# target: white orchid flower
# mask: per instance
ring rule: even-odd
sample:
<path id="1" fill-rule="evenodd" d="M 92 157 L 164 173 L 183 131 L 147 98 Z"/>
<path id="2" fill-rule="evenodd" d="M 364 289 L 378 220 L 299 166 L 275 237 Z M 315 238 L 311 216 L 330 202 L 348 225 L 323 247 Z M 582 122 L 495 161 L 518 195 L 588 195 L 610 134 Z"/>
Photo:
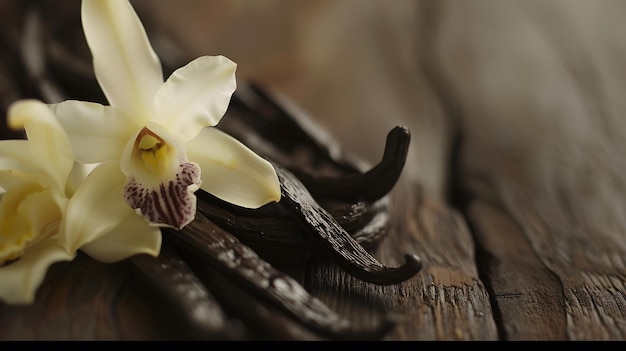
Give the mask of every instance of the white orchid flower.
<path id="1" fill-rule="evenodd" d="M 148 40 L 144 29 L 131 4 L 125 0 L 83 0 L 81 12 L 84 32 L 92 55 L 96 77 L 110 105 L 106 106 L 82 101 L 66 101 L 52 106 L 69 137 L 79 162 L 92 163 L 119 160 L 121 169 L 126 176 L 125 197 L 129 205 L 154 225 L 180 229 L 195 218 L 196 202 L 195 191 L 199 188 L 223 200 L 242 207 L 255 208 L 280 199 L 280 185 L 273 166 L 235 139 L 215 127 L 225 113 L 236 88 L 235 72 L 236 64 L 222 56 L 203 56 L 178 69 L 164 83 L 161 65 Z"/>
<path id="2" fill-rule="evenodd" d="M 11 128 L 26 130 L 28 140 L 0 140 L 0 187 L 4 192 L 0 198 L 0 299 L 11 304 L 31 304 L 49 266 L 55 262 L 72 260 L 80 248 L 96 259 L 106 262 L 114 262 L 142 252 L 157 257 L 161 246 L 161 234 L 159 228 L 151 227 L 123 202 L 121 182 L 124 178 L 117 163 L 112 162 L 99 165 L 88 175 L 81 174 L 82 166 L 74 163 L 74 156 L 66 135 L 48 105 L 36 100 L 20 100 L 9 106 L 8 121 Z"/>

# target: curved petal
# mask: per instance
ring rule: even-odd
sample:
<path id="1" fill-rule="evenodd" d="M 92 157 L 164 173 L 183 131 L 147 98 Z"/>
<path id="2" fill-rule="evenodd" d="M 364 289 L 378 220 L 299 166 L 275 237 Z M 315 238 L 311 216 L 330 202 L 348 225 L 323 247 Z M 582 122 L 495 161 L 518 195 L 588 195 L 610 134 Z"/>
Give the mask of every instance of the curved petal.
<path id="1" fill-rule="evenodd" d="M 66 181 L 74 162 L 74 156 L 67 135 L 55 117 L 52 110 L 47 105 L 40 101 L 28 99 L 29 100 L 19 100 L 10 105 L 8 112 L 8 122 L 11 128 L 18 129 L 25 128 L 31 150 L 33 161 L 51 179 L 51 185 L 60 193 L 64 193 Z"/>
<path id="2" fill-rule="evenodd" d="M 236 88 L 236 81 L 235 76 L 236 64 L 224 56 L 203 56 L 176 70 L 159 89 L 155 97 L 154 104 L 157 115 L 156 121 L 167 126 L 168 130 L 186 141 L 195 137 L 204 126 L 216 126 L 227 110 L 232 95 Z"/>
<path id="3" fill-rule="evenodd" d="M 35 236 L 35 231 L 31 229 L 27 219 L 22 214 L 20 210 L 20 206 L 25 199 L 31 194 L 40 192 L 42 189 L 39 184 L 31 182 L 15 183 L 0 199 L 0 239 L 0 265 L 10 260 L 16 259 L 22 255 L 28 242 L 32 240 Z"/>
<path id="4" fill-rule="evenodd" d="M 120 224 L 133 211 L 123 199 L 123 189 L 125 178 L 119 167 L 119 162 L 109 162 L 98 165 L 85 179 L 68 203 L 65 215 L 62 221 L 60 234 L 67 245 L 68 251 L 75 251 L 84 245 L 110 232 Z"/>
<path id="5" fill-rule="evenodd" d="M 35 162 L 34 164 L 31 150 L 27 140 L 2 140 L 0 143 L 0 171 L 12 170 L 16 170 L 29 173 L 40 172 L 40 168 Z"/>
<path id="6" fill-rule="evenodd" d="M 82 4 L 81 13 L 84 32 L 93 57 L 95 73 L 99 83 L 110 104 L 121 109 L 143 124 L 150 115 L 154 96 L 157 90 L 163 83 L 163 78 L 161 64 L 150 44 L 144 29 L 131 4 L 127 1 L 95 0 L 84 0 Z"/>
<path id="7" fill-rule="evenodd" d="M 41 191 L 32 191 L 20 201 L 15 218 L 26 219 L 26 225 L 27 233 L 22 233 L 22 237 L 30 239 L 26 243 L 27 250 L 33 245 L 57 233 L 62 214 L 62 210 L 67 202 L 67 199 L 61 199 L 48 189 Z"/>
<path id="8" fill-rule="evenodd" d="M 194 193 L 200 186 L 200 169 L 197 164 L 189 162 L 183 146 L 163 127 L 154 123 L 149 123 L 147 127 L 142 129 L 133 140 L 129 141 L 124 151 L 120 164 L 122 170 L 127 177 L 127 182 L 124 189 L 124 195 L 129 205 L 143 215 L 147 221 L 157 226 L 167 226 L 176 229 L 181 229 L 195 218 L 196 206 L 196 198 Z"/>
<path id="9" fill-rule="evenodd" d="M 61 261 L 70 261 L 75 257 L 75 252 L 70 252 L 66 251 L 64 246 L 59 242 L 57 237 L 52 237 L 31 248 L 18 260 L 6 266 L 0 267 L 0 299 L 10 304 L 30 304 L 34 301 L 37 289 L 44 280 L 47 270 L 51 264 Z"/>
<path id="10" fill-rule="evenodd" d="M 160 228 L 151 226 L 140 216 L 134 213 L 130 213 L 126 218 L 117 228 L 101 237 L 81 247 L 80 249 L 96 260 L 107 263 L 117 262 L 137 254 L 147 254 L 155 257 L 159 255 L 162 241 L 162 237 Z"/>
<path id="11" fill-rule="evenodd" d="M 15 187 L 6 193 L 0 200 L 0 266 L 6 262 L 20 257 L 44 240 L 54 235 L 58 232 L 61 210 L 66 200 L 59 204 L 49 189 L 43 190 L 37 183 L 26 182 L 21 186 Z"/>
<path id="12" fill-rule="evenodd" d="M 71 171 L 66 184 L 66 192 L 68 198 L 72 197 L 88 174 L 99 164 L 87 164 L 75 162 L 73 167 Z"/>
<path id="13" fill-rule="evenodd" d="M 114 160 L 119 160 L 124 146 L 132 131 L 136 130 L 138 126 L 130 121 L 124 112 L 113 107 L 94 103 L 73 100 L 50 105 L 67 134 L 75 153 L 76 161 L 83 163 L 96 163 Z"/>
<path id="14" fill-rule="evenodd" d="M 186 144 L 187 154 L 190 160 L 199 164 L 201 168 L 202 189 L 223 200 L 242 207 L 251 208 L 256 208 L 273 201 L 279 202 L 281 196 L 280 185 L 276 172 L 271 163 L 257 155 L 236 139 L 216 128 L 204 128 L 198 136 Z"/>

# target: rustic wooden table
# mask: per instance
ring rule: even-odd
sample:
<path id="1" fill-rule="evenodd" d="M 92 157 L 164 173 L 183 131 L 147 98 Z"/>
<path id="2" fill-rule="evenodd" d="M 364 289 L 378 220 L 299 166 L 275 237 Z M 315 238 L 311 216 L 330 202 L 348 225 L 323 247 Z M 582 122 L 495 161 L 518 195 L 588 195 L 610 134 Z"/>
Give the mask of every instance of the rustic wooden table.
<path id="1" fill-rule="evenodd" d="M 626 340 L 626 241 L 624 163 L 620 151 L 608 149 L 622 145 L 623 130 L 603 130 L 612 138 L 595 144 L 586 133 L 571 138 L 547 122 L 537 124 L 537 135 L 506 143 L 517 136 L 511 121 L 547 112 L 529 102 L 524 110 L 503 110 L 503 102 L 494 100 L 489 108 L 477 108 L 474 102 L 488 100 L 494 90 L 476 88 L 472 83 L 485 79 L 485 71 L 455 65 L 453 59 L 441 60 L 428 75 L 432 90 L 451 116 L 476 116 L 454 124 L 446 135 L 451 152 L 432 151 L 445 157 L 432 166 L 447 165 L 445 196 L 434 195 L 418 180 L 402 175 L 390 194 L 388 235 L 369 252 L 384 264 L 394 267 L 404 263 L 403 254 L 412 253 L 422 257 L 423 269 L 404 283 L 382 286 L 358 280 L 328 260 L 286 252 L 283 257 L 274 253 L 272 264 L 295 279 L 308 292 L 358 328 L 374 328 L 380 321 L 381 313 L 392 314 L 396 323 L 381 339 L 385 340 Z M 223 323 L 247 328 L 226 328 L 233 333 L 206 333 L 206 339 L 257 339 L 316 340 L 320 338 L 274 308 L 241 296 L 242 306 L 222 309 L 209 305 L 172 307 L 134 274 L 128 262 L 105 265 L 80 254 L 76 261 L 53 265 L 32 306 L 10 306 L 0 303 L 0 340 L 165 340 L 187 338 L 190 333 L 172 314 L 215 311 L 217 317 L 196 316 L 194 329 L 221 330 L 216 324 Z M 63 66 L 57 64 L 67 58 L 50 35 L 64 32 L 66 40 L 82 41 L 73 2 L 62 22 L 68 29 L 42 19 L 45 47 L 30 46 L 32 50 L 44 50 L 48 71 L 33 72 L 19 55 L 24 44 L 43 40 L 27 36 L 29 7 L 17 2 L 3 2 L 0 18 L 3 30 L 0 39 L 0 105 L 3 117 L 10 102 L 23 97 L 50 98 L 50 85 L 61 96 L 85 99 L 99 95 L 98 88 L 89 71 L 89 65 Z M 623 119 L 624 110 L 609 111 L 590 105 L 588 112 L 604 116 L 604 120 Z M 445 17 L 445 21 L 463 21 L 463 15 L 473 11 L 462 6 Z M 507 74 L 506 66 L 490 66 L 492 75 Z M 22 136 L 0 127 L 2 139 Z M 500 122 L 488 118 L 506 112 L 508 118 Z M 473 49 L 459 45 L 457 49 L 470 57 Z M 256 320 L 246 319 L 243 310 L 253 310 Z M 187 281 L 182 286 L 193 290 L 200 283 Z M 488 33 L 487 25 L 472 28 L 480 34 Z M 610 128 L 611 125 L 590 124 L 590 129 Z M 602 91 L 594 90 L 594 101 L 602 100 Z M 576 162 L 562 154 L 576 154 Z M 549 85 L 540 92 L 550 96 Z M 216 280 L 218 286 L 233 283 Z M 85 48 L 76 44 L 76 53 Z"/>

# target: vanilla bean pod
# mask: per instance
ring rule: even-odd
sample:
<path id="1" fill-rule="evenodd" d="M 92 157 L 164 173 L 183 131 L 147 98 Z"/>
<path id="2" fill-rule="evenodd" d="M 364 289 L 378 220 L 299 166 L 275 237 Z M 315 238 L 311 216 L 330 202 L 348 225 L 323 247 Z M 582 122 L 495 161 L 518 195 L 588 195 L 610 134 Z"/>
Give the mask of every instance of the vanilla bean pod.
<path id="1" fill-rule="evenodd" d="M 324 176 L 319 176 L 297 169 L 289 169 L 307 189 L 312 196 L 335 200 L 356 201 L 360 200 L 375 201 L 380 199 L 390 192 L 397 181 L 405 164 L 410 138 L 408 130 L 404 127 L 396 127 L 388 133 L 382 161 L 366 173 L 360 174 L 349 174 L 330 177 Z M 278 221 L 273 219 L 247 220 L 245 213 L 251 211 L 230 206 L 234 213 L 228 213 L 225 209 L 229 205 L 223 204 L 210 210 L 211 204 L 207 203 L 204 207 L 199 206 L 201 211 L 205 209 L 205 214 L 222 225 L 227 226 L 235 232 L 244 235 L 255 237 L 259 237 L 259 232 L 266 238 L 294 244 L 299 243 L 298 239 L 290 237 L 288 233 L 294 227 L 284 222 L 278 226 L 272 227 Z M 340 215 L 333 216 L 342 227 L 350 233 L 364 228 L 360 214 L 371 213 L 376 216 L 376 211 L 372 211 L 365 203 L 359 202 L 351 205 L 353 210 L 361 205 L 361 211 L 352 212 L 356 217 L 347 217 Z M 357 237 L 362 238 L 378 238 L 382 233 L 374 233 L 370 231 L 367 235 Z M 346 219 L 358 219 L 352 223 Z M 203 197 L 213 203 L 209 196 Z M 379 221 L 384 217 L 378 216 Z M 371 220 L 373 215 L 366 219 Z"/>
<path id="2" fill-rule="evenodd" d="M 278 340 L 282 341 L 303 340 L 323 340 L 327 339 L 315 333 L 283 313 L 280 309 L 264 302 L 257 292 L 250 292 L 242 288 L 232 281 L 228 275 L 221 274 L 216 270 L 191 255 L 187 260 L 203 283 L 215 295 L 234 317 L 242 321 L 246 327 L 248 334 L 241 340 Z"/>
<path id="3" fill-rule="evenodd" d="M 386 236 L 389 222 L 389 197 L 387 196 L 372 204 L 370 208 L 374 211 L 374 215 L 367 224 L 363 226 L 355 232 L 350 232 L 350 235 L 360 244 L 367 248 L 374 247 L 380 240 Z"/>
<path id="4" fill-rule="evenodd" d="M 200 190 L 198 193 L 197 211 L 222 228 L 247 243 L 253 242 L 272 244 L 278 244 L 290 246 L 305 246 L 306 239 L 296 234 L 298 230 L 297 224 L 292 221 L 290 217 L 277 217 L 267 216 L 261 217 L 251 214 L 252 210 L 220 205 L 221 200 L 215 198 L 209 194 L 200 193 Z"/>
<path id="5" fill-rule="evenodd" d="M 243 334 L 241 327 L 232 323 L 225 315 L 219 303 L 206 288 L 186 263 L 173 248 L 164 244 L 160 254 L 157 258 L 146 255 L 136 255 L 125 261 L 130 270 L 164 300 L 168 302 L 166 308 L 172 310 L 179 325 L 184 338 L 201 340 L 214 339 L 223 339 L 236 340 L 241 338 Z M 172 305 L 170 301 L 178 302 Z"/>
<path id="6" fill-rule="evenodd" d="M 375 201 L 389 193 L 399 178 L 405 164 L 410 138 L 409 130 L 403 126 L 397 126 L 390 131 L 387 136 L 383 157 L 380 163 L 368 171 L 362 174 L 352 174 L 332 176 L 317 175 L 297 169 L 289 169 L 307 188 L 315 198 L 324 198 L 347 201 Z"/>
<path id="7" fill-rule="evenodd" d="M 355 162 L 329 137 L 324 135 L 322 130 L 304 117 L 296 113 L 289 113 L 258 86 L 251 85 L 243 87 L 233 100 L 234 111 L 229 115 L 228 123 L 221 125 L 225 129 L 252 144 L 268 158 L 288 169 L 305 185 L 315 199 L 326 198 L 345 202 L 366 201 L 374 201 L 389 193 L 399 178 L 406 162 L 410 140 L 410 131 L 404 126 L 396 126 L 388 133 L 382 159 L 377 165 L 367 170 L 364 164 Z M 307 164 L 298 163 L 283 154 L 295 149 L 307 151 L 310 156 L 300 158 Z M 319 163 L 326 163 L 326 172 L 312 171 L 319 169 Z M 263 140 L 270 141 L 271 145 L 267 145 Z M 253 134 L 262 138 L 253 138 Z M 331 172 L 328 167 L 334 168 Z"/>
<path id="8" fill-rule="evenodd" d="M 253 292 L 267 303 L 272 304 L 297 320 L 312 331 L 331 338 L 343 338 L 347 335 L 356 336 L 381 335 L 388 331 L 393 325 L 392 321 L 386 320 L 375 330 L 360 331 L 354 329 L 350 322 L 343 319 L 319 300 L 311 295 L 294 279 L 278 270 L 262 259 L 251 249 L 243 244 L 229 233 L 213 223 L 201 214 L 197 212 L 196 219 L 180 231 L 167 231 L 168 238 L 185 253 L 210 266 L 244 289 Z"/>
<path id="9" fill-rule="evenodd" d="M 293 217 L 296 222 L 300 223 L 303 234 L 319 244 L 325 253 L 329 254 L 336 263 L 349 274 L 362 280 L 381 285 L 388 285 L 402 282 L 414 276 L 422 267 L 421 260 L 418 256 L 410 254 L 405 255 L 405 264 L 397 268 L 393 268 L 383 265 L 372 256 L 338 224 L 336 220 L 315 201 L 307 190 L 297 178 L 287 170 L 278 165 L 274 165 L 280 181 L 282 197 L 280 203 Z"/>
<path id="10" fill-rule="evenodd" d="M 197 210 L 211 220 L 232 234 L 249 243 L 250 241 L 257 242 L 274 243 L 293 246 L 306 246 L 307 240 L 300 235 L 300 229 L 290 215 L 280 216 L 258 216 L 257 210 L 246 209 L 227 204 L 211 195 L 203 192 L 199 192 Z M 382 199 L 371 205 L 361 202 L 350 204 L 328 204 L 328 211 L 339 224 L 358 241 L 372 243 L 378 240 L 384 233 L 387 218 L 387 199 Z"/>
<path id="11" fill-rule="evenodd" d="M 294 322 L 293 319 L 281 312 L 281 309 L 271 304 L 263 303 L 263 295 L 243 289 L 222 273 L 208 267 L 198 260 L 190 257 L 188 260 L 198 275 L 210 290 L 226 305 L 248 326 L 254 329 L 256 336 L 260 334 L 262 339 L 279 340 L 378 340 L 384 337 L 395 325 L 393 321 L 384 319 L 384 315 L 378 316 L 383 319 L 378 328 L 370 329 L 358 329 L 352 328 L 335 330 L 312 328 L 308 325 L 303 325 L 299 322 Z M 253 335 L 252 337 L 259 338 Z"/>

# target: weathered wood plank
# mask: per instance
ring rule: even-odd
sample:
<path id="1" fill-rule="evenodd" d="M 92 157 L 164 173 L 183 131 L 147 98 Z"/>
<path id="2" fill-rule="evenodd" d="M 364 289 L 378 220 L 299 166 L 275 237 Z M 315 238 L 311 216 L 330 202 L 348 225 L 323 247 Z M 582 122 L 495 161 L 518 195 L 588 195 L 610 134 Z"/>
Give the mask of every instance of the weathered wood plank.
<path id="1" fill-rule="evenodd" d="M 139 282 L 120 264 L 104 264 L 97 262 L 83 254 L 79 254 L 73 262 L 57 263 L 51 267 L 41 287 L 38 291 L 35 303 L 29 306 L 8 306 L 0 301 L 0 340 L 164 340 L 176 338 L 184 332 L 172 320 L 168 311 L 168 305 L 159 300 L 152 292 Z"/>
<path id="2" fill-rule="evenodd" d="M 582 2 L 551 1 L 478 1 L 474 2 L 448 1 L 444 9 L 438 39 L 439 68 L 446 80 L 450 98 L 462 113 L 463 138 L 458 179 L 471 198 L 492 203 L 507 216 L 506 220 L 480 205 L 473 206 L 473 220 L 480 228 L 478 244 L 511 267 L 487 271 L 495 289 L 511 289 L 528 297 L 545 295 L 553 299 L 558 296 L 555 283 L 561 284 L 562 296 L 558 302 L 564 311 L 553 310 L 546 318 L 564 312 L 565 328 L 557 328 L 558 334 L 543 336 L 576 340 L 624 340 L 626 336 L 626 226 L 624 214 L 626 160 L 621 152 L 625 145 L 623 90 L 625 86 L 623 38 L 616 34 L 624 30 L 624 22 L 615 15 L 624 10 L 624 3 L 610 1 Z M 529 317 L 519 313 L 522 306 L 505 306 L 501 296 L 502 320 L 524 317 L 515 322 L 525 324 L 528 329 L 511 334 L 521 338 L 530 337 L 537 331 L 531 326 Z M 541 268 L 537 274 L 554 277 L 528 289 L 521 286 L 526 281 L 531 282 L 528 270 L 533 267 Z M 528 256 L 523 262 L 503 239 L 496 244 L 496 231 L 519 244 L 516 249 L 526 251 Z M 505 329 L 511 330 L 516 324 L 509 324 Z"/>
<path id="3" fill-rule="evenodd" d="M 403 283 L 390 286 L 378 286 L 356 280 L 328 264 L 312 262 L 307 269 L 306 288 L 350 320 L 365 323 L 375 323 L 374 312 L 386 311 L 397 316 L 399 324 L 386 336 L 385 340 L 497 340 L 498 336 L 488 294 L 476 271 L 473 241 L 464 220 L 459 213 L 439 202 L 426 197 L 415 183 L 400 181 L 393 192 L 391 213 L 392 221 L 389 234 L 373 252 L 383 263 L 393 266 L 403 264 L 402 253 L 415 253 L 423 259 L 423 269 L 417 276 Z"/>
<path id="4" fill-rule="evenodd" d="M 557 276 L 545 267 L 541 261 L 535 254 L 527 239 L 519 228 L 506 213 L 483 201 L 478 200 L 471 203 L 467 212 L 479 250 L 479 264 L 484 282 L 489 288 L 495 301 L 494 312 L 502 328 L 502 340 L 565 340 L 567 323 L 563 298 L 563 287 Z"/>

